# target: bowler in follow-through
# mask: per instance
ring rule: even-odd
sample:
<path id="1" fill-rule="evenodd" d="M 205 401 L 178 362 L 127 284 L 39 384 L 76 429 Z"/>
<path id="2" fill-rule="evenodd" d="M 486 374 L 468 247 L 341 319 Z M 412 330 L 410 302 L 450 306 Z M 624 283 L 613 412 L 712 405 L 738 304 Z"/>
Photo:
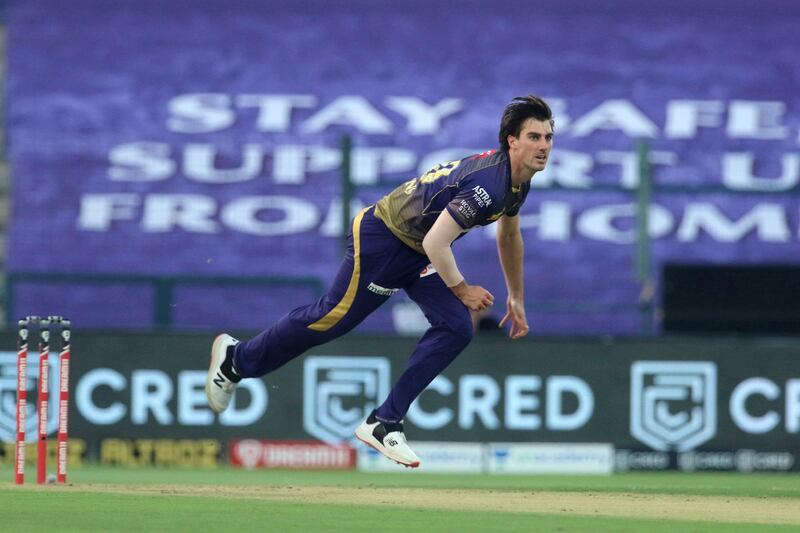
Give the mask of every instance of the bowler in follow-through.
<path id="1" fill-rule="evenodd" d="M 451 248 L 453 242 L 474 227 L 498 222 L 497 241 L 498 253 L 507 288 L 506 312 L 500 325 L 510 324 L 510 337 L 517 340 L 529 332 L 524 305 L 523 268 L 523 246 L 518 213 L 527 196 L 533 175 L 545 168 L 552 147 L 554 123 L 550 106 L 539 97 L 531 95 L 513 99 L 505 108 L 499 127 L 499 148 L 440 165 L 407 182 L 361 212 L 353 219 L 346 255 L 329 291 L 314 303 L 294 309 L 269 328 L 249 340 L 241 342 L 224 333 L 214 339 L 206 385 L 208 403 L 218 414 L 228 407 L 236 384 L 243 378 L 260 377 L 276 369 L 310 349 L 349 332 L 401 288 L 418 304 L 431 324 L 410 356 L 407 366 L 386 399 L 356 430 L 356 437 L 394 461 L 410 467 L 419 467 L 419 459 L 408 445 L 401 422 L 411 403 L 458 355 L 471 341 L 474 332 L 469 310 L 480 311 L 493 305 L 495 297 L 481 286 L 468 284 L 459 270 Z"/>

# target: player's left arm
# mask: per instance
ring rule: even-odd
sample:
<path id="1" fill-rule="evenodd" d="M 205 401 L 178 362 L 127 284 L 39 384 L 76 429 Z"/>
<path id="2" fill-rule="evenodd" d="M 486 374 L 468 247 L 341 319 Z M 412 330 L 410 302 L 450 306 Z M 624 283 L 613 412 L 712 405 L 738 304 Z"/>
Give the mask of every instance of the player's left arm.
<path id="1" fill-rule="evenodd" d="M 498 255 L 505 279 L 508 293 L 506 313 L 500 323 L 501 328 L 510 320 L 511 327 L 509 335 L 512 339 L 517 339 L 526 335 L 529 331 L 524 304 L 524 292 L 523 269 L 524 245 L 518 215 L 512 216 L 503 215 L 498 221 L 497 238 Z"/>

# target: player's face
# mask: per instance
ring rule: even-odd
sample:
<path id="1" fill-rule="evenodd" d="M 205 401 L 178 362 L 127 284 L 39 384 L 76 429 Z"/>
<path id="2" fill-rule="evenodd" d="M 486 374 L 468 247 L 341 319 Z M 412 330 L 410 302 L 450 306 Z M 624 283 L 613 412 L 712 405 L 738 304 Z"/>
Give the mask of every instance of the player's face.
<path id="1" fill-rule="evenodd" d="M 517 160 L 530 171 L 537 172 L 544 169 L 552 147 L 553 139 L 552 124 L 548 121 L 541 121 L 534 118 L 529 118 L 523 123 L 519 137 L 508 136 L 509 152 L 512 158 Z"/>

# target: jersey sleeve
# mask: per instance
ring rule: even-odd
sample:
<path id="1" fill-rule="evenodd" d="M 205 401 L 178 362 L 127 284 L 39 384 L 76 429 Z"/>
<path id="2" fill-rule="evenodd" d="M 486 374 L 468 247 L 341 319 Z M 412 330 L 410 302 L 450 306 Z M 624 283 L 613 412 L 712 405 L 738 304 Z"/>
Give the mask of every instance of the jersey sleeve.
<path id="1" fill-rule="evenodd" d="M 447 210 L 457 223 L 464 229 L 469 229 L 491 217 L 493 208 L 495 210 L 501 201 L 499 196 L 489 184 L 479 179 L 479 176 L 473 175 L 462 180 L 458 185 L 458 190 L 446 207 Z"/>

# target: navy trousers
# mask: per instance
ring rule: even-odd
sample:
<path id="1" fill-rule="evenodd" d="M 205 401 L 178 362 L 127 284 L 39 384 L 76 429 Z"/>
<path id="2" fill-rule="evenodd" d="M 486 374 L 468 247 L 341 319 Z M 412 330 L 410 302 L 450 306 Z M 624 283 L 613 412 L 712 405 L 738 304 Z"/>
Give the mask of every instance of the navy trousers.
<path id="1" fill-rule="evenodd" d="M 429 263 L 427 257 L 417 252 L 395 237 L 369 207 L 355 217 L 348 239 L 348 250 L 333 283 L 328 292 L 312 304 L 296 308 L 283 317 L 275 324 L 255 337 L 237 345 L 233 365 L 242 377 L 260 377 L 278 368 L 311 348 L 336 338 L 351 330 L 388 299 L 395 289 L 403 289 L 420 307 L 431 325 L 418 343 L 409 360 L 407 368 L 394 385 L 387 399 L 378 409 L 377 416 L 383 421 L 394 422 L 402 420 L 410 405 L 435 377 L 444 370 L 471 341 L 473 329 L 469 311 L 436 274 L 422 276 L 422 271 Z"/>

